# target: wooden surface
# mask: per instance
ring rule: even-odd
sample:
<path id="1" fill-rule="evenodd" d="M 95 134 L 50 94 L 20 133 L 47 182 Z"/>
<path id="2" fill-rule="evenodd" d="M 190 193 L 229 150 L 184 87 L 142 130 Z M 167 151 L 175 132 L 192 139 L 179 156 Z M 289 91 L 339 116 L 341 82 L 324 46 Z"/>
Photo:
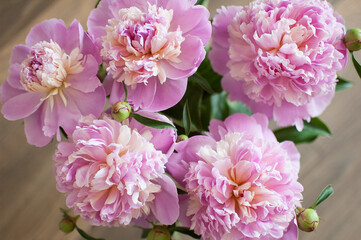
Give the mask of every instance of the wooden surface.
<path id="1" fill-rule="evenodd" d="M 361 81 L 356 75 L 349 61 L 347 69 L 339 74 L 344 78 L 354 81 L 354 87 L 350 90 L 337 93 L 332 103 L 321 117 L 329 126 L 333 134 L 333 138 L 320 138 L 314 144 L 298 146 L 301 153 L 301 167 L 300 180 L 304 187 L 304 205 L 310 205 L 323 187 L 330 183 L 333 184 L 336 194 L 317 209 L 322 219 L 318 229 L 315 233 L 301 234 L 300 239 L 305 240 L 356 240 L 361 239 L 361 134 Z M 64 197 L 56 191 L 53 174 L 52 157 L 55 147 L 54 143 L 44 148 L 32 147 L 26 143 L 22 121 L 9 122 L 0 115 L 0 240 L 57 240 L 61 239 L 74 240 L 81 239 L 76 232 L 66 235 L 58 230 L 58 223 L 61 217 L 59 208 L 65 206 Z M 7 77 L 8 62 L 13 45 L 23 43 L 26 36 L 32 26 L 48 18 L 62 18 L 68 25 L 76 17 L 85 27 L 87 17 L 96 0 L 14 0 L 8 1 L 0 0 L 0 80 L 1 84 Z M 81 221 L 81 226 L 91 234 L 111 240 L 141 239 L 139 230 L 131 228 L 94 228 Z M 360 0 L 334 0 L 332 2 L 336 10 L 345 18 L 347 27 L 361 27 L 361 17 Z M 212 12 L 222 4 L 242 4 L 248 1 L 209 0 Z"/>

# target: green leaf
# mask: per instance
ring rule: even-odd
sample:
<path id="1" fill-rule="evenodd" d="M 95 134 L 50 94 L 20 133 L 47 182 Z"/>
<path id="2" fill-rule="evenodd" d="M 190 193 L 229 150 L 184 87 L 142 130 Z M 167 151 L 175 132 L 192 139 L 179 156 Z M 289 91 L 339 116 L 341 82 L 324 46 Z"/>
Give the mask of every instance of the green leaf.
<path id="1" fill-rule="evenodd" d="M 189 104 L 188 105 L 192 122 L 199 132 L 203 129 L 203 126 L 201 118 L 201 111 L 200 111 L 202 103 L 204 92 L 200 86 L 196 84 L 192 83 L 190 83 L 186 94 L 186 98 Z"/>
<path id="2" fill-rule="evenodd" d="M 338 81 L 336 87 L 336 91 L 348 89 L 348 88 L 352 87 L 353 83 L 352 85 L 352 82 L 346 80 L 340 77 L 337 77 Z"/>
<path id="3" fill-rule="evenodd" d="M 175 227 L 171 229 L 171 230 L 182 233 L 183 234 L 190 236 L 196 239 L 200 239 L 202 237 L 194 233 L 194 231 L 189 229 L 185 227 Z"/>
<path id="4" fill-rule="evenodd" d="M 176 129 L 172 124 L 153 119 L 143 116 L 140 115 L 136 113 L 132 113 L 131 116 L 132 117 L 137 121 L 142 124 L 146 126 L 152 127 L 153 128 L 160 129 L 171 128 Z"/>
<path id="5" fill-rule="evenodd" d="M 314 204 L 313 204 L 311 208 L 314 209 L 316 207 L 331 196 L 334 192 L 334 190 L 331 185 L 329 185 L 325 187 L 318 197 Z"/>
<path id="6" fill-rule="evenodd" d="M 202 62 L 199 67 L 197 71 L 197 74 L 201 76 L 208 82 L 211 87 L 213 91 L 218 92 L 222 92 L 222 88 L 221 83 L 222 76 L 218 74 L 213 70 L 208 57 L 206 55 L 206 57 Z"/>
<path id="7" fill-rule="evenodd" d="M 152 229 L 142 229 L 141 239 L 142 238 L 143 239 L 147 238 L 147 237 L 149 233 Z"/>
<path id="8" fill-rule="evenodd" d="M 210 108 L 211 115 L 211 119 L 213 118 L 221 120 L 223 120 L 229 116 L 230 115 L 236 113 L 244 113 L 251 116 L 252 112 L 245 105 L 239 102 L 233 102 L 228 99 L 227 94 L 226 92 L 221 92 L 223 93 L 213 94 L 210 98 L 211 104 Z"/>
<path id="9" fill-rule="evenodd" d="M 196 73 L 190 77 L 189 76 L 189 80 L 194 82 L 198 84 L 201 88 L 207 92 L 207 93 L 212 94 L 214 93 L 214 91 L 208 82 L 204 77 L 197 73 Z"/>
<path id="10" fill-rule="evenodd" d="M 104 80 L 107 75 L 107 72 L 102 63 L 100 66 L 99 64 L 99 68 L 97 74 L 98 79 L 99 77 L 100 82 L 104 83 L 103 82 Z"/>
<path id="11" fill-rule="evenodd" d="M 283 141 L 288 140 L 292 141 L 296 144 L 302 143 L 306 143 L 314 141 L 317 137 L 322 136 L 331 136 L 331 133 L 327 126 L 318 118 L 312 118 L 310 122 L 309 123 L 305 121 L 304 122 L 304 127 L 302 131 L 300 132 L 294 127 L 290 127 L 282 128 L 275 130 L 274 133 L 278 141 L 282 142 Z"/>
<path id="12" fill-rule="evenodd" d="M 76 225 L 76 229 L 78 232 L 84 239 L 89 240 L 105 240 L 102 238 L 95 238 L 89 235 L 84 231 L 78 227 Z"/>
<path id="13" fill-rule="evenodd" d="M 235 101 L 231 101 L 228 99 L 227 98 L 227 103 L 230 109 L 230 115 L 236 113 L 244 113 L 250 116 L 251 114 L 252 116 L 252 111 L 246 107 L 243 103 Z"/>
<path id="14" fill-rule="evenodd" d="M 227 103 L 227 94 L 224 92 L 221 93 L 212 95 L 210 99 L 211 101 L 211 110 L 210 108 L 211 114 L 211 119 L 214 119 L 223 120 L 228 116 L 229 116 L 230 111 L 229 107 Z"/>
<path id="15" fill-rule="evenodd" d="M 187 135 L 188 136 L 190 132 L 191 128 L 191 118 L 189 109 L 188 105 L 188 101 L 186 101 L 183 108 L 183 124 L 185 131 L 185 135 Z"/>
<path id="16" fill-rule="evenodd" d="M 351 53 L 352 57 L 352 61 L 355 68 L 360 78 L 361 78 L 361 66 L 357 60 L 356 59 L 353 53 Z"/>
<path id="17" fill-rule="evenodd" d="M 98 0 L 95 6 L 96 9 L 101 0 Z"/>
<path id="18" fill-rule="evenodd" d="M 202 5 L 206 7 L 208 7 L 209 1 L 210 0 L 198 0 L 196 3 L 196 5 Z"/>

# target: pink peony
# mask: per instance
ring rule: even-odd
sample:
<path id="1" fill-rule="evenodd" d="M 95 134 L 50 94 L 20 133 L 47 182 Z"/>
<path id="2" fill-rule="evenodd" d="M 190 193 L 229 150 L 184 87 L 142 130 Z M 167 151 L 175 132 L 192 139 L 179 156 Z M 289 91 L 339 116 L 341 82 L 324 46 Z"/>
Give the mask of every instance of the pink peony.
<path id="1" fill-rule="evenodd" d="M 57 189 L 66 194 L 66 204 L 85 219 L 94 225 L 114 226 L 127 225 L 135 221 L 142 223 L 146 220 L 153 221 L 155 217 L 162 224 L 171 225 L 177 220 L 179 213 L 177 191 L 174 183 L 165 173 L 165 165 L 168 160 L 169 153 L 173 151 L 173 145 L 176 139 L 176 132 L 172 129 L 166 129 L 160 130 L 146 127 L 132 120 L 129 124 L 122 124 L 105 116 L 99 120 L 90 115 L 82 119 L 74 132 L 70 141 L 58 143 L 58 148 L 54 156 L 55 166 L 55 174 L 57 182 Z M 142 115 L 170 122 L 169 120 L 154 113 L 142 114 Z"/>
<path id="2" fill-rule="evenodd" d="M 44 21 L 32 28 L 26 39 L 26 45 L 18 45 L 14 47 L 10 62 L 10 75 L 7 80 L 1 87 L 1 101 L 4 105 L 1 110 L 7 120 L 16 120 L 24 118 L 25 122 L 25 132 L 29 144 L 40 146 L 48 144 L 55 134 L 60 138 L 59 126 L 63 128 L 67 134 L 71 134 L 81 116 L 91 114 L 99 116 L 105 104 L 105 91 L 96 75 L 101 59 L 96 47 L 76 19 L 67 30 L 63 20 L 52 19 Z"/>
<path id="3" fill-rule="evenodd" d="M 93 35 L 99 46 L 108 74 L 105 84 L 111 86 L 110 104 L 124 100 L 123 82 L 127 86 L 129 103 L 136 109 L 140 108 L 153 111 L 164 110 L 176 104 L 183 97 L 187 84 L 187 78 L 195 72 L 205 56 L 204 47 L 209 40 L 211 33 L 211 26 L 208 19 L 209 13 L 207 9 L 202 6 L 194 6 L 195 0 L 170 0 L 166 1 L 148 0 L 131 1 L 127 0 L 102 0 L 97 8 L 92 11 L 88 20 L 89 33 Z"/>
<path id="4" fill-rule="evenodd" d="M 279 143 L 272 132 L 267 126 L 269 122 L 264 114 L 256 114 L 251 117 L 244 114 L 233 114 L 223 122 L 218 120 L 211 120 L 209 136 L 196 136 L 178 144 L 176 148 L 177 153 L 173 154 L 168 162 L 167 167 L 171 174 L 188 192 L 188 196 L 181 195 L 181 211 L 183 215 L 179 218 L 185 226 L 189 226 L 198 234 L 202 235 L 202 239 L 225 239 L 229 240 L 250 239 L 297 239 L 297 228 L 293 221 L 295 207 L 302 198 L 302 185 L 297 181 L 299 169 L 299 160 L 300 156 L 294 144 L 288 141 Z"/>
<path id="5" fill-rule="evenodd" d="M 311 117 L 315 117 L 321 114 L 330 102 L 334 95 L 336 82 L 336 72 L 344 68 L 346 61 L 346 49 L 342 41 L 345 30 L 342 19 L 332 8 L 328 2 L 319 0 L 266 0 L 256 0 L 245 7 L 229 7 L 218 10 L 218 15 L 214 18 L 212 51 L 210 53 L 210 59 L 214 70 L 223 75 L 222 86 L 229 94 L 229 99 L 241 101 L 254 111 L 263 113 L 272 118 L 281 126 L 295 125 L 299 131 L 303 129 L 303 119 L 309 121 Z"/>

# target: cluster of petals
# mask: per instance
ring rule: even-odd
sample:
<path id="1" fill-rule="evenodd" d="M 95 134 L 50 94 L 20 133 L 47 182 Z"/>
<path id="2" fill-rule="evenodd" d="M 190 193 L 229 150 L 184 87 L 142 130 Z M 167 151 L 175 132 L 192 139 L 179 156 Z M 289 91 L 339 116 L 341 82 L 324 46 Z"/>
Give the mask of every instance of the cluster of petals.
<path id="1" fill-rule="evenodd" d="M 170 0 L 166 1 L 152 0 L 141 0 L 137 1 L 123 0 L 102 0 L 96 9 L 91 12 L 88 21 L 89 33 L 93 35 L 99 47 L 108 75 L 105 83 L 110 94 L 110 104 L 124 99 L 124 92 L 123 83 L 127 86 L 129 103 L 136 109 L 155 111 L 163 110 L 176 104 L 183 97 L 187 83 L 187 78 L 195 72 L 205 56 L 204 47 L 209 40 L 211 33 L 211 27 L 208 10 L 202 6 L 194 6 L 196 0 Z"/>
<path id="2" fill-rule="evenodd" d="M 44 146 L 50 142 L 55 134 L 60 139 L 59 127 L 63 128 L 67 134 L 71 134 L 81 116 L 91 114 L 100 116 L 105 104 L 105 91 L 96 75 L 101 62 L 101 58 L 95 44 L 75 19 L 68 29 L 62 20 L 53 19 L 44 21 L 32 28 L 26 39 L 26 45 L 18 45 L 14 47 L 10 61 L 10 75 L 1 87 L 1 100 L 3 106 L 1 111 L 6 119 L 11 120 L 25 119 L 25 134 L 29 143 L 38 146 Z"/>
<path id="3" fill-rule="evenodd" d="M 69 141 L 60 142 L 54 156 L 55 168 L 55 174 L 57 182 L 57 189 L 66 194 L 66 205 L 93 225 L 113 226 L 126 225 L 134 223 L 144 224 L 148 221 L 158 221 L 162 224 L 171 225 L 177 220 L 179 213 L 177 191 L 174 183 L 165 173 L 165 165 L 168 160 L 168 155 L 172 151 L 176 136 L 175 130 L 171 129 L 160 130 L 146 127 L 132 120 L 122 124 L 104 115 L 101 119 L 97 119 L 91 115 L 82 118 Z M 146 116 L 169 122 L 166 118 L 153 113 L 142 113 Z"/>
<path id="4" fill-rule="evenodd" d="M 213 22 L 213 35 L 212 50 L 209 55 L 213 68 L 219 73 L 223 75 L 222 86 L 229 94 L 229 99 L 243 102 L 255 112 L 261 112 L 272 118 L 281 126 L 295 125 L 300 131 L 303 127 L 303 120 L 309 121 L 311 117 L 319 116 L 331 101 L 334 95 L 336 83 L 336 72 L 344 68 L 346 61 L 346 49 L 342 41 L 345 30 L 342 18 L 336 13 L 327 1 L 319 0 L 255 0 L 247 6 L 232 6 L 218 10 Z"/>
<path id="5" fill-rule="evenodd" d="M 167 164 L 167 168 L 175 180 L 183 186 L 188 193 L 187 197 L 181 196 L 181 214 L 180 219 L 182 224 L 191 228 L 204 239 L 280 239 L 297 240 L 297 227 L 294 222 L 294 210 L 302 198 L 303 187 L 297 180 L 298 176 L 300 155 L 292 142 L 287 141 L 279 143 L 272 132 L 268 127 L 268 118 L 262 114 L 256 114 L 250 117 L 244 114 L 233 114 L 224 121 L 212 120 L 209 127 L 210 131 L 207 136 L 196 136 L 179 143 L 176 147 L 176 153 L 172 155 Z"/>

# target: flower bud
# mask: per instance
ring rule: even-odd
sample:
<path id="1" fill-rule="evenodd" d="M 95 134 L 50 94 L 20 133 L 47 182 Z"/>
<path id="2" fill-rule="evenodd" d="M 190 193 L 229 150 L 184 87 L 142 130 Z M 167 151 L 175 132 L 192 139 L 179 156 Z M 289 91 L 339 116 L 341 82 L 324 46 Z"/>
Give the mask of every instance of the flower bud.
<path id="1" fill-rule="evenodd" d="M 73 231 L 75 227 L 75 224 L 71 219 L 66 218 L 62 219 L 59 223 L 59 228 L 62 232 L 67 233 L 69 233 Z"/>
<path id="2" fill-rule="evenodd" d="M 303 231 L 308 232 L 310 232 L 314 231 L 317 227 L 319 223 L 319 217 L 316 211 L 317 210 L 315 210 L 311 208 L 306 209 L 298 207 L 297 210 L 299 211 L 297 215 L 297 220 L 298 228 Z"/>
<path id="3" fill-rule="evenodd" d="M 121 101 L 114 104 L 111 109 L 111 113 L 114 119 L 120 122 L 126 119 L 130 116 L 131 112 L 131 106 L 126 102 Z"/>
<path id="4" fill-rule="evenodd" d="M 171 235 L 169 230 L 168 230 L 166 226 L 155 226 L 149 233 L 147 236 L 147 240 L 169 240 L 171 239 Z"/>
<path id="5" fill-rule="evenodd" d="M 354 28 L 356 29 L 352 29 L 348 30 L 344 38 L 344 40 L 346 47 L 349 51 L 357 51 L 361 49 L 361 29 Z"/>
<path id="6" fill-rule="evenodd" d="M 188 136 L 187 136 L 183 134 L 181 136 L 180 134 L 177 138 L 176 142 L 180 142 L 188 139 Z"/>

